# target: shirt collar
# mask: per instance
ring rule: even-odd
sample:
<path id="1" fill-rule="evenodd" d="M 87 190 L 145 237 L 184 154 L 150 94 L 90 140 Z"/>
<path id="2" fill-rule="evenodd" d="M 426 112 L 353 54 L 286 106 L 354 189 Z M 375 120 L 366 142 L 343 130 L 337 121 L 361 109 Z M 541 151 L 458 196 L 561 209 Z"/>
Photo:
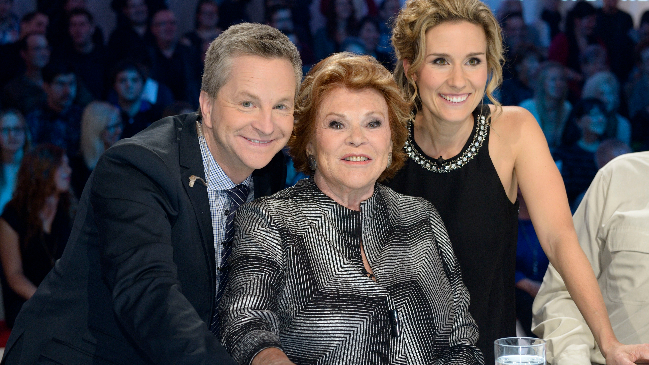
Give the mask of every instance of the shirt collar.
<path id="1" fill-rule="evenodd" d="M 202 127 L 201 123 L 197 122 L 198 135 L 204 169 L 207 182 L 207 187 L 208 191 L 221 190 L 225 190 L 233 188 L 237 185 L 227 176 L 220 166 L 215 160 L 213 156 L 210 152 L 202 132 Z M 252 177 L 248 176 L 242 183 L 251 188 Z"/>

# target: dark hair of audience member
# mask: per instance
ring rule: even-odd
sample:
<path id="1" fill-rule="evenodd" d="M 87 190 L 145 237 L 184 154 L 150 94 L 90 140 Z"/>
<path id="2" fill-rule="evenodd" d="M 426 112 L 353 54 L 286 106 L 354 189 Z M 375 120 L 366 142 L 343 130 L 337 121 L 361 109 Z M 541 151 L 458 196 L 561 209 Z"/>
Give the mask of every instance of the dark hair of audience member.
<path id="1" fill-rule="evenodd" d="M 66 24 L 69 24 L 71 19 L 75 16 L 82 15 L 86 16 L 86 17 L 91 24 L 94 24 L 94 18 L 92 14 L 86 9 L 82 8 L 73 8 L 67 15 Z"/>
<path id="2" fill-rule="evenodd" d="M 134 71 L 138 73 L 144 83 L 148 77 L 146 71 L 144 67 L 138 63 L 134 61 L 126 59 L 128 60 L 123 60 L 118 62 L 112 69 L 110 75 L 110 79 L 109 79 L 111 88 L 115 84 L 118 74 L 119 74 L 125 71 Z"/>
<path id="3" fill-rule="evenodd" d="M 43 82 L 50 84 L 57 76 L 62 75 L 76 74 L 73 68 L 68 63 L 62 62 L 51 62 L 43 68 L 42 72 Z"/>
<path id="4" fill-rule="evenodd" d="M 44 144 L 37 147 L 23 158 L 18 174 L 15 191 L 9 204 L 14 206 L 22 221 L 27 222 L 27 232 L 25 237 L 21 237 L 21 245 L 26 244 L 33 237 L 42 233 L 43 224 L 38 213 L 45 205 L 46 199 L 56 193 L 57 189 L 55 178 L 56 171 L 62 165 L 66 150 L 51 144 Z M 60 207 L 66 210 L 70 209 L 72 198 L 70 191 L 59 194 Z"/>
<path id="5" fill-rule="evenodd" d="M 165 117 L 173 116 L 181 114 L 184 114 L 195 111 L 191 104 L 185 101 L 177 101 L 164 108 L 162 115 L 163 119 Z"/>

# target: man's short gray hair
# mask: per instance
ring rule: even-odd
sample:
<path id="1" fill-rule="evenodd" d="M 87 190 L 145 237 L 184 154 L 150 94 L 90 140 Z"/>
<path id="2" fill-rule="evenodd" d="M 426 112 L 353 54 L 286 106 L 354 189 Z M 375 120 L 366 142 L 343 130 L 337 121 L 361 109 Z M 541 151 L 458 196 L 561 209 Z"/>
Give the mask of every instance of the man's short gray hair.
<path id="1" fill-rule="evenodd" d="M 215 98 L 221 88 L 228 80 L 230 76 L 232 58 L 238 56 L 251 55 L 269 58 L 282 58 L 287 60 L 293 65 L 296 81 L 296 95 L 302 78 L 302 63 L 298 50 L 288 37 L 278 30 L 270 26 L 256 23 L 241 23 L 230 27 L 216 38 L 210 45 L 206 54 L 201 89 L 207 93 L 210 97 Z"/>

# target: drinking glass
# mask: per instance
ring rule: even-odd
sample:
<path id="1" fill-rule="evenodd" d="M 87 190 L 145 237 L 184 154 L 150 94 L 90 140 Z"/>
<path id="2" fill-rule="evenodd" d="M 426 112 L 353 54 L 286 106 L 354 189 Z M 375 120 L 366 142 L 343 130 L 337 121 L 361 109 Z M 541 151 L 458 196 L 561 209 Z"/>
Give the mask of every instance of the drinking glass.
<path id="1" fill-rule="evenodd" d="M 528 337 L 510 337 L 498 339 L 494 342 L 495 350 L 495 360 L 496 365 L 545 365 L 545 341 L 541 339 Z"/>

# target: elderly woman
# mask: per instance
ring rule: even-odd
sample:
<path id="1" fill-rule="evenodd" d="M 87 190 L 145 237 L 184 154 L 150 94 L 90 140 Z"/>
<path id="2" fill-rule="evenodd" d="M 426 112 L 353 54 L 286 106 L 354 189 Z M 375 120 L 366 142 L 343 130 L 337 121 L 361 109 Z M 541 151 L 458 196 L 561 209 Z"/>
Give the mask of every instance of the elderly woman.
<path id="1" fill-rule="evenodd" d="M 295 130 L 288 144 L 297 169 L 311 173 L 312 177 L 270 197 L 242 206 L 237 213 L 238 228 L 231 255 L 226 267 L 228 279 L 220 302 L 221 336 L 226 348 L 240 364 L 434 364 L 483 364 L 482 354 L 474 345 L 478 335 L 474 321 L 467 312 L 468 296 L 444 226 L 433 206 L 422 199 L 403 196 L 378 183 L 398 170 L 405 159 L 402 147 L 407 134 L 401 122 L 409 110 L 389 72 L 373 58 L 342 53 L 333 55 L 317 64 L 305 78 L 297 100 Z"/>
<path id="2" fill-rule="evenodd" d="M 406 96 L 416 104 L 415 117 L 408 122 L 409 134 L 405 149 L 409 159 L 388 185 L 400 193 L 424 198 L 433 203 L 445 223 L 471 297 L 470 312 L 480 331 L 478 346 L 489 361 L 493 361 L 494 339 L 515 335 L 515 260 L 517 237 L 517 191 L 520 186 L 541 245 L 553 266 L 561 273 L 571 294 L 610 364 L 626 364 L 649 357 L 649 346 L 623 347 L 613 333 L 600 290 L 590 264 L 578 243 L 562 179 L 551 155 L 542 130 L 532 114 L 519 106 L 502 107 L 492 95 L 502 79 L 503 47 L 499 25 L 490 9 L 479 0 L 409 0 L 395 20 L 392 38 L 397 57 L 395 77 Z M 484 105 L 485 93 L 494 105 Z"/>

